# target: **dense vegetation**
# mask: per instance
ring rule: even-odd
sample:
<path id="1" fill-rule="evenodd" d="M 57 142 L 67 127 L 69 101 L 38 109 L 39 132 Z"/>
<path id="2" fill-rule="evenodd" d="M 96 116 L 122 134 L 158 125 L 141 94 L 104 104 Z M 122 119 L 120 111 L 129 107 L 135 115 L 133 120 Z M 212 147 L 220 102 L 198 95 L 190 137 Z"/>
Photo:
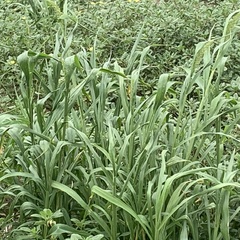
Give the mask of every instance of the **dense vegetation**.
<path id="1" fill-rule="evenodd" d="M 147 0 L 82 1 L 26 0 L 5 0 L 0 3 L 1 48 L 0 79 L 0 239 L 61 239 L 179 240 L 229 240 L 240 239 L 240 185 L 239 181 L 240 157 L 239 146 L 240 124 L 239 73 L 240 69 L 239 36 L 239 0 L 218 1 L 179 0 L 154 2 Z"/>

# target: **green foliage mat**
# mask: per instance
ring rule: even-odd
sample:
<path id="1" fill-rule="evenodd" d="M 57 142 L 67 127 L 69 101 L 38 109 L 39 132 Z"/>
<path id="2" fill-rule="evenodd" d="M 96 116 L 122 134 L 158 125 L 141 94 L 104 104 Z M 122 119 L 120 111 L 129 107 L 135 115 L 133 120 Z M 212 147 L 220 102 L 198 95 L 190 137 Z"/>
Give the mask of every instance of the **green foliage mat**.
<path id="1" fill-rule="evenodd" d="M 97 1 L 80 2 L 68 1 L 68 10 L 72 17 L 78 19 L 78 26 L 74 36 L 74 40 L 72 46 L 72 52 L 77 53 L 82 46 L 89 51 L 93 48 L 93 45 L 96 38 L 96 53 L 99 63 L 102 64 L 109 58 L 118 60 L 122 65 L 126 64 L 129 52 L 133 45 L 136 36 L 144 23 L 143 35 L 139 46 L 139 50 L 147 46 L 151 46 L 151 50 L 145 60 L 145 69 L 142 73 L 142 78 L 151 85 L 155 85 L 156 80 L 161 73 L 178 70 L 180 66 L 188 65 L 194 52 L 195 46 L 198 42 L 208 38 L 211 29 L 215 38 L 220 37 L 223 27 L 224 19 L 233 11 L 238 8 L 237 1 L 223 1 L 216 4 L 210 2 L 200 1 L 183 1 L 177 0 L 173 1 L 163 2 L 156 4 L 150 1 Z M 60 7 L 53 0 L 43 1 L 18 1 L 10 0 L 1 2 L 0 21 L 1 39 L 0 84 L 10 98 L 14 99 L 15 92 L 13 90 L 13 86 L 18 86 L 19 73 L 18 69 L 15 65 L 17 56 L 26 49 L 48 53 L 53 52 L 55 41 L 55 36 L 58 30 L 58 23 L 67 16 L 62 15 Z M 236 50 L 238 46 L 236 42 L 231 52 L 229 60 L 226 67 L 226 77 L 236 78 L 236 74 L 239 70 L 239 54 Z M 70 22 L 68 28 L 71 28 L 74 23 Z"/>

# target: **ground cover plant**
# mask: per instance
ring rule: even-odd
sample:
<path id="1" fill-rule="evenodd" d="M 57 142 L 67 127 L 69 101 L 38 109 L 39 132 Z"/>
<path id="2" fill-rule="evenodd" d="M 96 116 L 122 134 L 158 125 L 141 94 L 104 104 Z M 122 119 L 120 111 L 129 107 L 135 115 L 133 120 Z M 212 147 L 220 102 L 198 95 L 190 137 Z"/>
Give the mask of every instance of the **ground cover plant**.
<path id="1" fill-rule="evenodd" d="M 144 77 L 151 86 L 155 86 L 157 77 L 161 73 L 172 71 L 179 66 L 186 65 L 194 54 L 195 44 L 206 39 L 213 25 L 213 33 L 216 38 L 221 36 L 222 27 L 226 17 L 232 12 L 238 8 L 238 0 L 220 1 L 216 4 L 212 1 L 187 1 L 180 0 L 163 2 L 157 6 L 148 1 L 80 1 L 68 0 L 68 10 L 71 14 L 65 15 L 61 14 L 61 1 L 47 0 L 49 1 L 7 0 L 1 2 L 1 16 L 0 20 L 1 34 L 1 49 L 2 55 L 0 65 L 1 77 L 0 84 L 5 93 L 5 98 L 1 100 L 1 106 L 6 106 L 14 98 L 15 94 L 13 86 L 18 84 L 19 69 L 16 64 L 16 59 L 19 54 L 28 49 L 41 52 L 52 53 L 54 46 L 59 21 L 63 21 L 64 17 L 78 18 L 78 25 L 76 30 L 71 48 L 74 53 L 77 53 L 82 45 L 87 51 L 92 49 L 94 40 L 97 35 L 97 45 L 96 58 L 100 65 L 104 64 L 109 57 L 114 58 L 125 67 L 127 59 L 127 57 L 144 20 L 146 21 L 142 38 L 139 44 L 139 50 L 147 46 L 151 46 L 150 52 L 145 59 L 145 63 L 148 67 L 142 72 L 142 77 Z M 239 56 L 236 51 L 231 51 L 230 55 L 231 57 L 227 63 L 228 75 L 234 74 L 239 71 L 238 67 Z M 68 29 L 73 28 L 74 21 L 68 21 L 69 24 Z M 233 49 L 238 48 L 238 42 L 235 40 Z M 234 80 L 232 86 L 237 84 Z M 198 9 L 198 15 L 194 9 Z"/>
<path id="2" fill-rule="evenodd" d="M 15 83 L 15 109 L 7 108 L 0 116 L 0 159 L 1 238 L 6 239 L 158 239 L 239 239 L 239 147 L 239 102 L 236 72 L 237 66 L 231 66 L 231 59 L 237 58 L 238 54 L 234 46 L 239 46 L 238 29 L 240 10 L 235 10 L 237 2 L 223 1 L 220 6 L 192 1 L 176 1 L 159 6 L 160 10 L 150 14 L 149 8 L 155 9 L 157 5 L 147 2 L 131 2 L 115 1 L 107 6 L 101 2 L 83 3 L 76 8 L 75 2 L 31 1 L 22 3 L 26 8 L 26 15 L 34 30 L 44 39 L 49 38 L 46 43 L 36 44 L 37 38 L 29 39 L 29 45 L 16 46 L 17 55 L 12 54 L 10 58 L 5 58 L 2 64 L 9 69 L 0 82 L 7 90 L 10 86 L 2 80 L 9 76 Z M 179 37 L 180 26 L 184 27 L 179 16 L 186 16 L 194 6 L 203 11 L 219 7 L 221 17 L 201 34 L 198 27 L 203 23 L 192 22 L 193 26 Z M 149 39 L 149 24 L 158 20 L 159 14 L 169 15 L 170 10 L 175 8 L 179 2 L 175 23 L 170 15 L 167 26 L 176 27 L 175 32 L 161 30 L 166 35 L 161 47 L 155 43 L 157 34 L 152 28 L 153 39 Z M 129 18 L 129 24 L 125 26 L 126 18 L 109 22 L 104 14 L 110 7 L 116 14 L 122 10 Z M 124 40 L 119 42 L 117 32 L 124 26 L 129 33 Z M 48 24 L 54 24 L 53 33 L 46 35 Z M 147 18 L 135 25 L 136 20 L 148 12 Z M 90 13 L 93 21 L 87 24 L 86 20 Z M 180 9 L 189 5 L 189 12 Z M 39 11 L 44 13 L 44 19 L 40 16 Z M 10 50 L 6 47 L 5 57 Z M 14 61 L 9 66 L 7 61 Z M 126 34 L 120 31 L 119 36 Z M 137 16 L 132 17 L 134 11 Z"/>

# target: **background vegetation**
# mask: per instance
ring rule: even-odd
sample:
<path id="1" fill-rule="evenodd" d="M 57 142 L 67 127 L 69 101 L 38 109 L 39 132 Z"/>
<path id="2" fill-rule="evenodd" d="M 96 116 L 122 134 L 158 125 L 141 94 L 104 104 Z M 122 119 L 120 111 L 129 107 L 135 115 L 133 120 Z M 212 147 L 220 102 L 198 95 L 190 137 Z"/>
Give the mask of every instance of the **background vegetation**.
<path id="1" fill-rule="evenodd" d="M 155 2 L 133 0 L 99 1 L 7 0 L 0 3 L 1 39 L 0 83 L 1 87 L 0 113 L 0 238 L 5 239 L 125 239 L 154 240 L 175 239 L 204 240 L 239 239 L 239 201 L 239 168 L 240 164 L 239 141 L 240 126 L 239 121 L 239 22 L 240 16 L 239 1 L 233 0 L 217 2 L 213 1 L 181 0 Z"/>

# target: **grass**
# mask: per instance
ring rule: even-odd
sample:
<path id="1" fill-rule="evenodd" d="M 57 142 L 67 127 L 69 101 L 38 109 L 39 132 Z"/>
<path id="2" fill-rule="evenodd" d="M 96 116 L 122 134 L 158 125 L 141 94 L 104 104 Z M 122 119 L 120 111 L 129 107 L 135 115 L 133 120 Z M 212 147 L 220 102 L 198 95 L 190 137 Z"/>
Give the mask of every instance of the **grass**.
<path id="1" fill-rule="evenodd" d="M 50 47 L 51 52 L 43 51 L 41 43 L 32 50 L 27 49 L 18 55 L 16 61 L 21 73 L 20 79 L 15 85 L 16 103 L 14 111 L 7 110 L 0 115 L 0 159 L 1 237 L 5 239 L 138 239 L 142 240 L 187 239 L 192 240 L 211 239 L 215 240 L 239 238 L 239 162 L 238 138 L 239 130 L 239 103 L 227 78 L 230 71 L 234 77 L 236 66 L 226 70 L 230 56 L 234 56 L 233 49 L 234 44 L 238 44 L 238 26 L 240 15 L 240 10 L 233 11 L 226 19 L 221 35 L 209 30 L 208 38 L 198 43 L 192 56 L 180 67 L 176 66 L 166 73 L 148 72 L 154 64 L 149 60 L 157 57 L 153 53 L 154 45 L 145 42 L 149 21 L 146 17 L 144 24 L 139 24 L 136 32 L 129 26 L 131 33 L 136 36 L 130 48 L 118 44 L 117 51 L 126 52 L 122 58 L 115 52 L 108 51 L 108 58 L 104 56 L 104 51 L 109 45 L 102 45 L 100 30 L 97 37 L 90 41 L 86 32 L 82 35 L 86 39 L 76 53 L 81 20 L 71 8 L 74 2 L 61 6 L 51 2 L 44 2 L 52 7 L 46 11 L 46 6 L 36 1 L 27 6 L 32 20 L 44 27 L 48 18 L 57 21 L 55 43 Z M 87 16 L 100 6 L 93 4 L 84 7 Z M 137 5 L 138 12 L 145 13 L 144 2 Z M 118 0 L 112 9 L 121 9 L 124 3 Z M 38 16 L 37 7 L 47 15 L 43 20 Z M 136 3 L 131 2 L 129 6 L 133 10 Z M 104 9 L 99 8 L 100 20 Z M 167 66 L 165 59 L 160 66 Z M 174 3 L 164 7 L 171 9 Z M 113 33 L 108 41 L 115 38 Z M 179 63 L 186 60 L 184 55 Z M 205 5 L 200 4 L 201 9 L 205 9 Z M 151 20 L 157 17 L 148 15 Z M 105 18 L 102 24 L 108 24 Z M 91 43 L 91 49 L 86 44 Z M 169 67 L 177 63 L 172 62 Z M 180 1 L 183 6 L 186 2 Z"/>

